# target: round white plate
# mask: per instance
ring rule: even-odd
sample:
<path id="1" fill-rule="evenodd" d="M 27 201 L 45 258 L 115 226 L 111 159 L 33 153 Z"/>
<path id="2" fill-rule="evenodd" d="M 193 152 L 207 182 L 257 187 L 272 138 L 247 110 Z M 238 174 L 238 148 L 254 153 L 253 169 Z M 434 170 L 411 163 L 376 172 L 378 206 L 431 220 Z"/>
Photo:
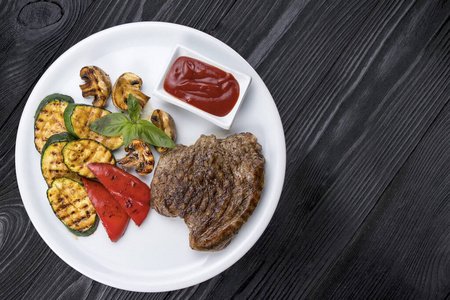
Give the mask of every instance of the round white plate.
<path id="1" fill-rule="evenodd" d="M 18 185 L 25 208 L 37 231 L 52 250 L 69 265 L 83 274 L 101 283 L 126 290 L 148 292 L 170 291 L 194 285 L 209 279 L 228 268 L 243 256 L 256 242 L 267 226 L 276 208 L 283 186 L 286 158 L 284 134 L 279 114 L 270 93 L 259 76 L 245 60 L 224 43 L 200 31 L 179 25 L 157 22 L 143 22 L 117 26 L 92 35 L 73 46 L 54 62 L 42 76 L 30 96 L 23 112 L 19 126 L 16 144 L 16 168 Z M 188 242 L 188 230 L 182 219 L 164 217 L 152 210 L 139 228 L 131 221 L 122 239 L 115 243 L 110 242 L 101 224 L 93 235 L 86 237 L 77 237 L 71 234 L 55 216 L 46 197 L 47 186 L 40 172 L 40 156 L 34 146 L 34 114 L 41 99 L 52 93 L 62 93 L 72 96 L 76 103 L 90 104 L 93 100 L 82 98 L 79 85 L 83 83 L 79 76 L 80 69 L 87 65 L 95 65 L 108 72 L 113 83 L 123 72 L 133 72 L 143 79 L 142 91 L 151 97 L 152 108 L 159 108 L 170 113 L 177 123 L 178 135 L 177 143 L 192 144 L 203 134 L 214 134 L 221 138 L 240 132 L 252 132 L 262 146 L 266 161 L 265 187 L 258 206 L 250 218 L 226 249 L 216 252 L 199 252 L 190 249 Z M 226 131 L 187 111 L 154 97 L 152 92 L 174 48 L 178 43 L 223 65 L 251 76 L 252 82 L 239 112 L 231 129 Z M 123 149 L 115 152 L 116 158 L 124 157 Z M 152 175 L 140 178 L 150 184 Z M 110 100 L 107 109 L 116 111 Z M 160 156 L 153 150 L 156 162 Z"/>

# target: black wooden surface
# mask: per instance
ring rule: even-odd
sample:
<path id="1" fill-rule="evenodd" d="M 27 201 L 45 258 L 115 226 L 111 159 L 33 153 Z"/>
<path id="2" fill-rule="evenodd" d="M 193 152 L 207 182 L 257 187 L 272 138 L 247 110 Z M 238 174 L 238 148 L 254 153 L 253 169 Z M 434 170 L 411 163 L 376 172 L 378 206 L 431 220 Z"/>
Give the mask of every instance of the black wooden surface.
<path id="1" fill-rule="evenodd" d="M 364 299 L 444 299 L 450 296 L 450 1 L 438 0 L 408 1 L 287 0 L 271 1 L 252 0 L 240 1 L 117 1 L 96 0 L 8 1 L 0 0 L 0 160 L 0 299 Z M 174 292 L 147 294 L 120 290 L 97 283 L 74 270 L 55 255 L 39 236 L 28 218 L 18 191 L 14 166 L 15 138 L 20 117 L 28 97 L 39 78 L 55 59 L 77 42 L 93 33 L 119 24 L 153 20 L 183 24 L 203 31 L 225 42 L 249 61 L 265 82 L 272 94 L 280 113 L 286 137 L 287 153 L 286 179 L 279 205 L 269 226 L 257 244 L 237 263 L 221 274 L 201 284 Z"/>

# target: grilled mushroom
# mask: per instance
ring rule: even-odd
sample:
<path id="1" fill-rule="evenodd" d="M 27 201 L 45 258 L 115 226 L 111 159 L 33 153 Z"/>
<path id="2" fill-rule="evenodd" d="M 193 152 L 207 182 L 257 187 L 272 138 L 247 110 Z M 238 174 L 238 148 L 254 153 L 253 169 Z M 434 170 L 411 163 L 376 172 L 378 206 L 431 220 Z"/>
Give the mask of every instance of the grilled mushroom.
<path id="1" fill-rule="evenodd" d="M 154 159 L 151 150 L 146 142 L 140 139 L 134 139 L 129 146 L 125 148 L 127 155 L 121 159 L 120 158 L 117 162 L 120 167 L 125 170 L 135 165 L 135 171 L 140 175 L 146 175 L 152 172 L 154 165 Z"/>
<path id="2" fill-rule="evenodd" d="M 151 118 L 151 122 L 157 127 L 163 131 L 175 142 L 175 141 L 177 134 L 175 123 L 171 115 L 164 111 L 157 109 L 153 111 Z M 156 150 L 160 153 L 166 152 L 168 148 L 162 147 L 155 147 Z"/>
<path id="3" fill-rule="evenodd" d="M 135 74 L 130 72 L 128 72 L 121 75 L 117 80 L 114 85 L 112 94 L 112 98 L 114 105 L 118 108 L 123 110 L 127 110 L 127 103 L 128 97 L 130 93 L 137 99 L 141 108 L 142 109 L 148 101 L 151 98 L 141 92 L 140 88 L 143 83 L 141 78 Z"/>
<path id="4" fill-rule="evenodd" d="M 101 108 L 105 105 L 111 93 L 111 83 L 109 75 L 105 73 L 102 69 L 96 66 L 84 66 L 80 71 L 80 76 L 85 82 L 85 84 L 79 86 L 81 87 L 83 97 L 94 96 L 93 102 L 93 106 Z"/>

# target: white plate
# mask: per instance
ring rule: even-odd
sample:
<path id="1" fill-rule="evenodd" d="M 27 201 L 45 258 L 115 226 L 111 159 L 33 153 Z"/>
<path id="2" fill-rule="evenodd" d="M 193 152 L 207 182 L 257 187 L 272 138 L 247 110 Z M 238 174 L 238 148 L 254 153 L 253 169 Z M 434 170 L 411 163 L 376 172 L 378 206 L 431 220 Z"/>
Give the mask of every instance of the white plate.
<path id="1" fill-rule="evenodd" d="M 261 79 L 248 63 L 227 45 L 202 32 L 179 25 L 156 22 L 143 22 L 123 25 L 108 29 L 93 35 L 76 44 L 57 59 L 42 76 L 30 96 L 23 112 L 19 126 L 16 144 L 16 168 L 18 185 L 25 208 L 36 229 L 46 243 L 58 256 L 75 269 L 94 280 L 118 288 L 135 291 L 154 292 L 173 290 L 191 286 L 211 278 L 228 268 L 243 256 L 256 242 L 267 226 L 277 206 L 284 181 L 286 155 L 284 134 L 278 111 L 268 90 Z M 188 230 L 181 219 L 165 218 L 152 210 L 140 228 L 130 222 L 124 236 L 116 243 L 110 242 L 101 224 L 94 234 L 88 237 L 74 237 L 54 215 L 46 198 L 47 187 L 40 170 L 40 154 L 35 150 L 33 132 L 35 111 L 39 103 L 46 95 L 57 92 L 72 96 L 76 102 L 90 104 L 92 100 L 82 98 L 79 84 L 83 83 L 79 76 L 80 69 L 86 65 L 95 65 L 104 69 L 110 76 L 113 83 L 123 72 L 134 72 L 143 79 L 142 91 L 151 97 L 152 106 L 169 112 L 175 120 L 178 130 L 178 143 L 191 144 L 202 134 L 214 134 L 221 138 L 239 132 L 251 132 L 256 135 L 266 158 L 266 169 L 265 186 L 258 206 L 248 221 L 226 249 L 213 253 L 192 251 L 188 244 Z M 251 76 L 252 80 L 245 99 L 230 130 L 226 131 L 197 116 L 178 107 L 157 99 L 151 93 L 176 44 L 181 44 L 217 62 Z M 115 153 L 117 158 L 123 157 L 123 149 Z M 145 182 L 150 183 L 152 176 L 142 177 Z M 110 100 L 108 109 L 115 111 Z M 159 156 L 153 151 L 157 161 Z"/>
<path id="2" fill-rule="evenodd" d="M 248 87 L 251 81 L 251 77 L 235 70 L 229 68 L 207 58 L 181 45 L 177 45 L 174 49 L 170 59 L 168 61 L 166 67 L 162 73 L 153 93 L 156 97 L 183 108 L 227 130 L 229 130 L 245 97 Z M 164 84 L 167 74 L 174 63 L 179 56 L 185 56 L 197 59 L 216 67 L 234 76 L 239 85 L 239 96 L 236 103 L 231 111 L 225 116 L 219 117 L 206 112 L 178 99 L 165 91 Z"/>

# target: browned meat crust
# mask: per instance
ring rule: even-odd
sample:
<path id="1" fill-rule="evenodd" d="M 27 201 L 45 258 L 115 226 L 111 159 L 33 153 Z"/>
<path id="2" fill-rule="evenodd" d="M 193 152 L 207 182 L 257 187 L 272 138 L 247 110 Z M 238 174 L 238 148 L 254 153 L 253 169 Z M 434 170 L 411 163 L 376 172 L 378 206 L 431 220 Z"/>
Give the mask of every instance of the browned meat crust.
<path id="1" fill-rule="evenodd" d="M 160 214 L 170 217 L 182 217 L 190 230 L 190 247 L 195 250 L 206 251 L 216 251 L 225 248 L 233 237 L 247 220 L 258 204 L 264 184 L 264 169 L 265 159 L 255 136 L 250 133 L 239 133 L 223 139 L 217 139 L 214 135 L 208 136 L 202 135 L 193 146 L 178 145 L 160 157 L 151 185 L 151 205 Z"/>

